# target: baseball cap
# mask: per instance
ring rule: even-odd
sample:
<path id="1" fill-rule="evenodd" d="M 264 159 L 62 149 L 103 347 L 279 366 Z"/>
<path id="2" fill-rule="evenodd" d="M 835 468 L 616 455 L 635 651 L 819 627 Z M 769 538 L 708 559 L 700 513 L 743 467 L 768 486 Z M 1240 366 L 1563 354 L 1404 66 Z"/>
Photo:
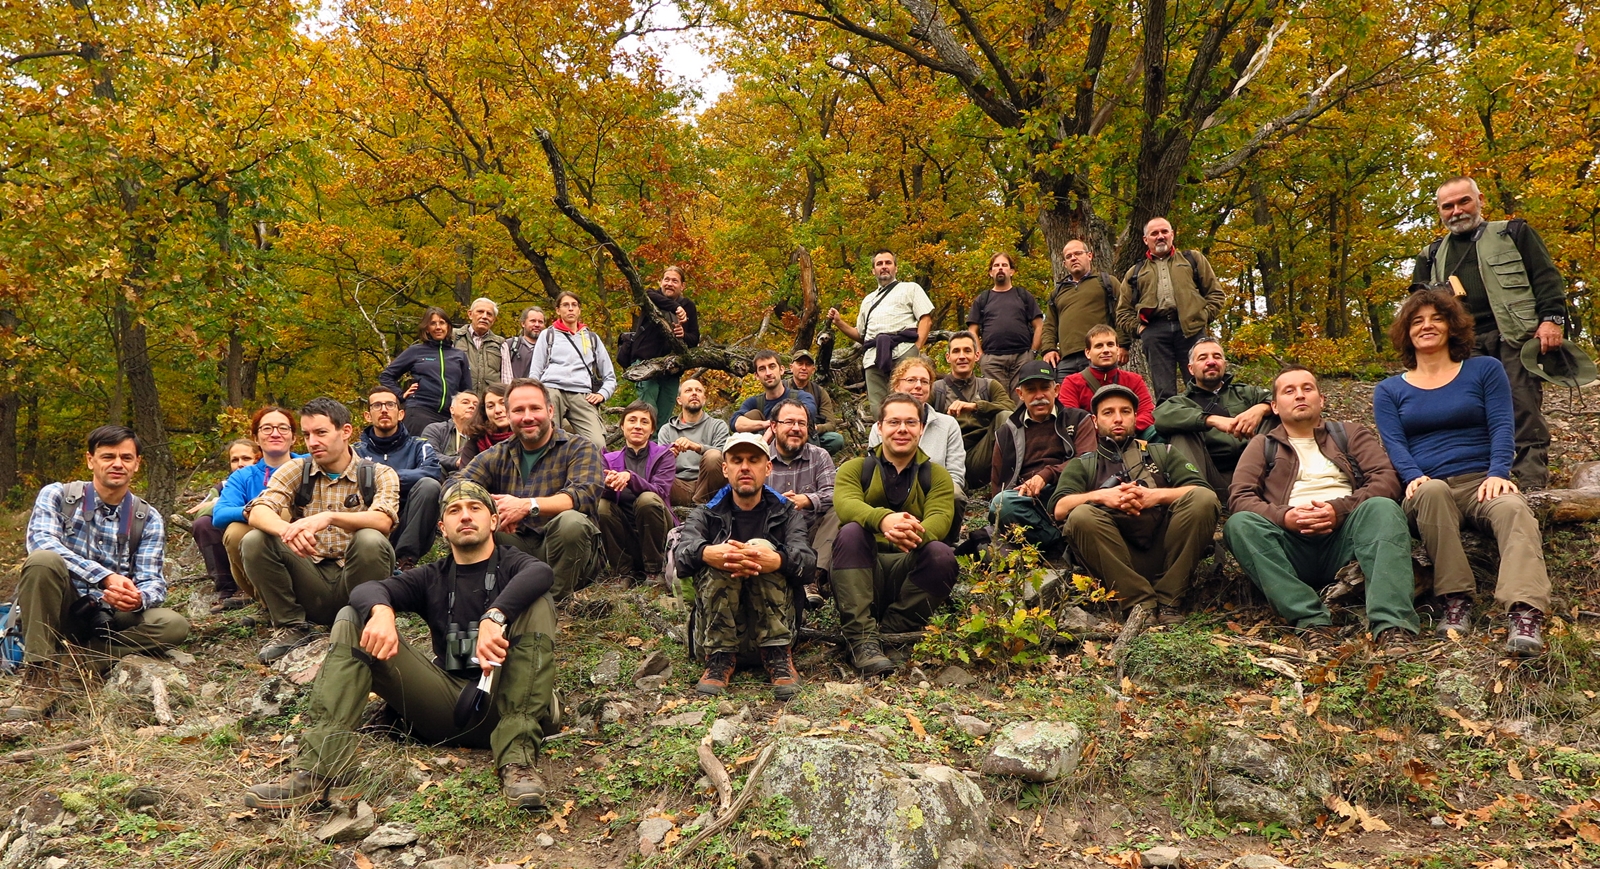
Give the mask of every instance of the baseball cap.
<path id="1" fill-rule="evenodd" d="M 1032 361 L 1024 364 L 1019 370 L 1015 382 L 1020 385 L 1021 383 L 1033 380 L 1044 380 L 1055 383 L 1054 369 L 1048 364 L 1041 361 Z"/>
<path id="2" fill-rule="evenodd" d="M 813 364 L 817 363 L 814 356 L 809 349 L 802 349 L 791 355 L 791 361 L 795 360 L 804 359 Z"/>
<path id="3" fill-rule="evenodd" d="M 769 458 L 771 457 L 771 447 L 763 436 L 755 433 L 743 432 L 730 435 L 721 447 L 724 455 L 730 454 L 736 447 L 750 447 L 758 450 Z"/>
<path id="4" fill-rule="evenodd" d="M 452 503 L 461 500 L 476 500 L 482 502 L 492 514 L 497 512 L 496 505 L 493 496 L 481 485 L 472 481 L 459 480 L 448 484 L 440 495 L 440 505 L 441 511 Z"/>
<path id="5" fill-rule="evenodd" d="M 1107 398 L 1119 396 L 1125 398 L 1132 403 L 1133 408 L 1137 411 L 1140 403 L 1137 395 L 1131 388 L 1118 384 L 1106 384 L 1095 391 L 1091 400 L 1091 410 L 1096 411 L 1101 403 Z"/>

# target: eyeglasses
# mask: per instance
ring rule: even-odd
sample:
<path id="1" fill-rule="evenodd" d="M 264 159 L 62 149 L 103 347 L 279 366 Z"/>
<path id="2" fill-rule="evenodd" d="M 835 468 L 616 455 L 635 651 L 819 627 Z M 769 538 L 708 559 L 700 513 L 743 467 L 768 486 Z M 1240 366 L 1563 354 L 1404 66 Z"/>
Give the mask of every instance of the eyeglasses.
<path id="1" fill-rule="evenodd" d="M 389 410 L 398 409 L 399 405 L 397 401 L 380 401 L 370 403 L 369 407 L 374 410 Z"/>
<path id="2" fill-rule="evenodd" d="M 258 427 L 258 433 L 273 434 L 292 434 L 294 430 L 292 426 L 285 424 L 269 424 Z"/>
<path id="3" fill-rule="evenodd" d="M 774 424 L 779 427 L 792 428 L 805 428 L 809 424 L 807 420 L 777 420 Z"/>
<path id="4" fill-rule="evenodd" d="M 905 376 L 907 377 L 902 377 L 899 383 L 904 384 L 914 384 L 926 385 L 931 384 L 931 380 L 924 377 L 915 377 Z"/>

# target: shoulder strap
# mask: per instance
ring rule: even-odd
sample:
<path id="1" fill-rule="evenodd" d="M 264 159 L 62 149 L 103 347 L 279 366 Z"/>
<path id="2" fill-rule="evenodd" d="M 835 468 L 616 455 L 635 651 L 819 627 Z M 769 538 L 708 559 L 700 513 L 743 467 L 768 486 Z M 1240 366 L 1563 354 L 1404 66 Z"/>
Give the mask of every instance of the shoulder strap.
<path id="1" fill-rule="evenodd" d="M 135 556 L 149 517 L 150 508 L 147 502 L 130 491 L 126 496 L 125 505 L 127 512 L 123 514 L 123 530 L 118 532 L 119 544 L 125 546 L 129 560 L 128 572 L 131 577 Z M 85 510 L 84 522 L 88 521 L 87 511 L 91 508 L 90 499 L 86 499 L 87 481 L 70 481 L 63 484 L 63 494 L 58 513 L 65 522 L 70 522 L 73 513 L 80 509 Z"/>
<path id="2" fill-rule="evenodd" d="M 76 510 L 84 498 L 85 481 L 72 481 L 63 484 L 63 494 L 60 507 L 60 513 L 64 519 L 70 520 L 72 512 Z"/>
<path id="3" fill-rule="evenodd" d="M 1092 374 L 1092 367 L 1086 367 L 1078 373 L 1091 388 L 1091 394 L 1106 384 Z"/>
<path id="4" fill-rule="evenodd" d="M 1107 324 L 1115 326 L 1116 302 L 1112 280 L 1106 272 L 1099 272 L 1098 276 L 1101 282 L 1106 302 L 1106 309 L 1108 316 Z"/>
<path id="5" fill-rule="evenodd" d="M 312 474 L 314 470 L 313 457 L 307 456 L 302 460 L 301 469 L 301 479 L 292 505 L 295 511 L 301 511 L 310 504 L 313 498 L 315 483 Z"/>
<path id="6" fill-rule="evenodd" d="M 1129 278 L 1128 282 L 1131 288 L 1137 293 L 1137 286 L 1145 260 L 1141 259 L 1135 263 L 1132 270 L 1129 274 Z"/>
<path id="7" fill-rule="evenodd" d="M 375 498 L 375 464 L 368 460 L 361 460 L 357 469 L 357 478 L 359 490 L 364 507 L 370 508 Z"/>
<path id="8" fill-rule="evenodd" d="M 1271 473 L 1274 467 L 1276 461 L 1279 445 L 1277 441 L 1270 437 L 1265 437 L 1264 444 L 1264 467 L 1263 478 Z"/>
<path id="9" fill-rule="evenodd" d="M 876 471 L 879 460 L 877 455 L 868 453 L 863 459 L 860 471 L 860 481 L 863 497 L 865 496 L 867 491 L 870 487 L 873 475 Z"/>
<path id="10" fill-rule="evenodd" d="M 1198 264 L 1198 255 L 1196 251 L 1190 250 L 1184 250 L 1183 253 L 1185 258 L 1189 263 L 1196 277 L 1196 283 L 1198 286 L 1198 275 L 1199 271 Z"/>
<path id="11" fill-rule="evenodd" d="M 920 487 L 924 494 L 931 492 L 932 479 L 931 470 L 931 460 L 919 463 L 917 471 L 917 479 Z"/>
<path id="12" fill-rule="evenodd" d="M 1355 456 L 1349 451 L 1348 434 L 1343 423 L 1336 420 L 1326 420 L 1324 424 L 1327 431 L 1340 451 L 1349 463 L 1354 477 L 1351 482 L 1353 488 L 1358 489 L 1364 485 L 1365 479 L 1364 472 Z M 1271 473 L 1275 465 L 1279 447 L 1277 440 L 1267 436 L 1264 441 L 1264 467 L 1263 478 Z"/>

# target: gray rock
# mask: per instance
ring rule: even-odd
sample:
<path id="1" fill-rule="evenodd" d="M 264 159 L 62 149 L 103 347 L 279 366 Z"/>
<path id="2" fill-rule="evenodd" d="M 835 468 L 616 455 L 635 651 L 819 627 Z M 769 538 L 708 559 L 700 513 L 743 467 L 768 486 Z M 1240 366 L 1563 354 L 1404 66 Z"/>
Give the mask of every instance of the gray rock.
<path id="1" fill-rule="evenodd" d="M 942 669 L 933 681 L 936 686 L 948 688 L 958 688 L 971 686 L 977 680 L 968 672 L 959 666 L 951 665 Z"/>
<path id="2" fill-rule="evenodd" d="M 210 700 L 214 699 L 222 693 L 224 686 L 220 683 L 213 681 L 209 681 L 202 684 L 199 690 L 200 697 L 204 700 Z"/>
<path id="3" fill-rule="evenodd" d="M 63 857 L 53 856 L 45 859 L 40 865 L 42 869 L 65 869 L 69 865 L 69 861 Z"/>
<path id="4" fill-rule="evenodd" d="M 552 837 L 544 833 L 539 833 L 535 839 L 535 844 L 541 848 L 550 848 L 556 843 Z"/>
<path id="5" fill-rule="evenodd" d="M 898 733 L 893 728 L 886 725 L 876 725 L 866 729 L 865 735 L 880 746 L 887 747 L 898 737 Z"/>
<path id="6" fill-rule="evenodd" d="M 1442 669 L 1436 675 L 1433 688 L 1434 700 L 1437 705 L 1453 709 L 1469 719 L 1482 720 L 1488 716 L 1488 701 L 1489 695 L 1484 686 L 1474 675 L 1464 670 L 1454 669 Z"/>
<path id="7" fill-rule="evenodd" d="M 638 827 L 638 833 L 641 843 L 647 842 L 653 845 L 659 845 L 675 825 L 672 820 L 661 817 L 651 817 L 641 822 Z"/>
<path id="8" fill-rule="evenodd" d="M 293 650 L 271 663 L 271 669 L 296 685 L 308 685 L 315 680 L 331 644 L 330 638 L 324 634 L 319 634 L 316 639 Z"/>
<path id="9" fill-rule="evenodd" d="M 802 732 L 811 728 L 811 721 L 803 717 L 792 715 L 782 715 L 773 723 L 774 730 L 781 733 L 790 732 Z"/>
<path id="10" fill-rule="evenodd" d="M 189 688 L 188 677 L 171 662 L 139 655 L 130 655 L 118 661 L 106 678 L 105 690 L 129 697 L 148 700 L 151 696 L 153 682 L 159 680 L 167 690 L 169 702 L 176 706 L 177 698 Z"/>
<path id="11" fill-rule="evenodd" d="M 1578 462 L 1574 467 L 1568 487 L 1574 489 L 1600 487 L 1600 462 L 1594 461 Z"/>
<path id="12" fill-rule="evenodd" d="M 1080 607 L 1072 606 L 1066 608 L 1058 619 L 1058 626 L 1072 631 L 1086 631 L 1091 629 L 1099 622 L 1092 614 Z"/>
<path id="13" fill-rule="evenodd" d="M 369 853 L 380 849 L 404 847 L 418 840 L 418 833 L 415 827 L 408 823 L 386 823 L 377 827 L 361 841 L 360 850 Z"/>
<path id="14" fill-rule="evenodd" d="M 608 686 L 617 684 L 620 680 L 621 656 L 619 652 L 612 650 L 603 654 L 596 669 L 591 673 L 590 678 L 591 683 L 598 686 Z"/>
<path id="15" fill-rule="evenodd" d="M 186 618 L 192 623 L 211 617 L 210 608 L 216 599 L 216 595 L 209 593 L 204 593 L 197 591 L 190 594 L 185 607 Z"/>
<path id="16" fill-rule="evenodd" d="M 824 682 L 824 692 L 831 695 L 847 697 L 856 697 L 861 696 L 865 693 L 866 687 L 864 683 L 856 682 L 852 683 Z"/>
<path id="17" fill-rule="evenodd" d="M 706 718 L 710 714 L 710 710 L 702 709 L 693 710 L 669 716 L 657 716 L 651 720 L 651 725 L 655 727 L 697 727 L 703 724 Z"/>
<path id="18" fill-rule="evenodd" d="M 1177 848 L 1168 846 L 1158 846 L 1142 852 L 1142 857 L 1144 865 L 1153 869 L 1173 869 L 1182 865 L 1181 853 Z"/>
<path id="19" fill-rule="evenodd" d="M 166 657 L 175 665 L 181 667 L 189 667 L 194 665 L 197 660 L 195 656 L 187 652 L 176 649 L 171 649 L 166 652 Z"/>
<path id="20" fill-rule="evenodd" d="M 314 836 L 317 840 L 326 843 L 345 843 L 363 840 L 373 833 L 377 825 L 376 816 L 371 806 L 366 801 L 360 801 L 352 814 L 337 814 L 315 831 Z"/>
<path id="21" fill-rule="evenodd" d="M 741 729 L 738 723 L 730 718 L 720 718 L 713 722 L 709 732 L 710 737 L 714 745 L 721 746 L 731 745 L 741 737 Z"/>
<path id="22" fill-rule="evenodd" d="M 636 685 L 639 681 L 648 677 L 661 677 L 662 682 L 670 679 L 673 672 L 672 658 L 665 652 L 657 651 L 649 654 L 636 668 L 632 677 Z"/>
<path id="23" fill-rule="evenodd" d="M 453 855 L 428 861 L 421 863 L 419 869 L 476 869 L 476 864 L 465 856 Z"/>
<path id="24" fill-rule="evenodd" d="M 1076 725 L 1066 722 L 1031 721 L 1008 724 L 1000 730 L 980 766 L 983 774 L 1007 776 L 1035 782 L 1054 781 L 1074 771 L 1080 760 L 1084 736 Z"/>
<path id="25" fill-rule="evenodd" d="M 988 735 L 993 729 L 992 725 L 974 716 L 958 714 L 953 717 L 952 722 L 955 727 L 970 737 L 977 738 Z"/>
<path id="26" fill-rule="evenodd" d="M 788 822 L 812 828 L 804 846 L 807 858 L 824 860 L 833 869 L 957 869 L 969 865 L 1000 865 L 1008 859 L 998 854 L 989 834 L 989 806 L 977 784 L 965 774 L 946 766 L 898 763 L 882 748 L 830 739 L 781 738 L 766 772 L 757 785 L 758 798 L 787 797 Z"/>
<path id="27" fill-rule="evenodd" d="M 268 677 L 248 702 L 247 711 L 249 716 L 261 718 L 279 716 L 283 705 L 292 701 L 299 693 L 301 686 L 280 677 Z"/>
<path id="28" fill-rule="evenodd" d="M 635 681 L 635 687 L 641 691 L 654 692 L 662 691 L 671 673 L 664 675 L 656 675 L 641 677 Z"/>
<path id="29" fill-rule="evenodd" d="M 1285 865 L 1270 855 L 1254 854 L 1238 858 L 1233 864 L 1236 869 L 1286 869 Z"/>
<path id="30" fill-rule="evenodd" d="M 638 715 L 640 709 L 632 703 L 627 701 L 608 701 L 601 707 L 600 720 L 602 724 L 613 724 Z"/>
<path id="31" fill-rule="evenodd" d="M 1261 739 L 1240 730 L 1226 730 L 1206 753 L 1213 808 L 1219 815 L 1257 823 L 1280 823 L 1292 826 L 1302 825 L 1319 812 L 1323 797 L 1332 791 L 1332 777 L 1322 768 L 1304 769 L 1296 767 L 1285 753 Z"/>

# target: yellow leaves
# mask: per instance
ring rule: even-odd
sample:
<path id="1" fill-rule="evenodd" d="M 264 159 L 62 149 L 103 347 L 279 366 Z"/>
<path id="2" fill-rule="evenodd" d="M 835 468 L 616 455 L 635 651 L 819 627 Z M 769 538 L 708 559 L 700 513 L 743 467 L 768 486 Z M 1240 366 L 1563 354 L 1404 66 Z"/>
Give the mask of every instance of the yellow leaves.
<path id="1" fill-rule="evenodd" d="M 1358 804 L 1353 805 L 1337 794 L 1328 794 L 1323 800 L 1325 806 L 1345 819 L 1333 828 L 1338 832 L 1346 832 L 1359 825 L 1364 832 L 1386 832 L 1391 830 L 1390 824 L 1373 815 L 1364 807 Z"/>

